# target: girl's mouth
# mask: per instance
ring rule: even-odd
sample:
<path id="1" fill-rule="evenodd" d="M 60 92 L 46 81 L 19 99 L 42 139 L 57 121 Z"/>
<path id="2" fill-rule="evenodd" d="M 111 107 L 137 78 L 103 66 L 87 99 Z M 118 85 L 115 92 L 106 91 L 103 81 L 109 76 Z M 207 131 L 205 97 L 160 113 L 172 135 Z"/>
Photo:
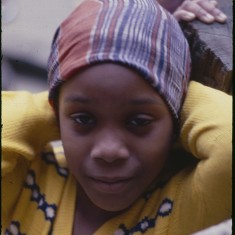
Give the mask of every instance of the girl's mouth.
<path id="1" fill-rule="evenodd" d="M 105 193 L 112 194 L 116 194 L 121 192 L 124 191 L 128 184 L 130 183 L 131 179 L 130 177 L 111 177 L 113 178 L 107 177 L 91 177 L 92 182 L 95 188 L 99 191 Z"/>

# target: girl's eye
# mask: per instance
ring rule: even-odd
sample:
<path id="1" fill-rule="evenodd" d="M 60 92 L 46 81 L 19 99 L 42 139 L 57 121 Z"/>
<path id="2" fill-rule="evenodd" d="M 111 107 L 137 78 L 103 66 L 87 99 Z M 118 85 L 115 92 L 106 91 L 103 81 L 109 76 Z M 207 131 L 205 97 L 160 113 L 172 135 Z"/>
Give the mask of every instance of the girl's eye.
<path id="1" fill-rule="evenodd" d="M 95 119 L 92 115 L 84 113 L 78 113 L 80 114 L 76 114 L 72 116 L 72 118 L 75 122 L 80 124 L 83 125 L 90 125 L 95 124 Z"/>
<path id="2" fill-rule="evenodd" d="M 151 118 L 143 117 L 134 117 L 136 118 L 131 118 L 133 119 L 129 120 L 128 125 L 131 126 L 138 126 L 142 127 L 140 126 L 145 126 L 151 123 L 152 121 L 152 119 Z"/>

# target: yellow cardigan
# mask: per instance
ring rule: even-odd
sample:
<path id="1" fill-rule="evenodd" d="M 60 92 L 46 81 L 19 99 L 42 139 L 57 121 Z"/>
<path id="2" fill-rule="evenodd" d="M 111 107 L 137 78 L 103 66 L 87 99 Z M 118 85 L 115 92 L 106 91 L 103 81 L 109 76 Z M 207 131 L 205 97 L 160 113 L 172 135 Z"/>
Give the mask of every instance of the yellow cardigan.
<path id="1" fill-rule="evenodd" d="M 196 165 L 186 167 L 175 175 L 163 186 L 158 188 L 150 194 L 137 200 L 129 210 L 121 215 L 108 221 L 97 230 L 95 235 L 114 235 L 140 234 L 171 235 L 187 235 L 222 221 L 231 217 L 232 205 L 232 116 L 232 97 L 224 93 L 202 85 L 196 82 L 190 82 L 189 90 L 181 114 L 182 125 L 180 139 L 183 147 L 200 160 Z M 59 133 L 54 115 L 47 102 L 47 92 L 36 94 L 31 94 L 27 92 L 2 92 L 2 219 L 2 234 L 49 234 L 64 235 L 71 234 L 73 223 L 76 194 L 77 193 L 75 183 L 67 168 L 61 145 L 55 142 L 46 146 L 49 142 L 59 139 Z"/>

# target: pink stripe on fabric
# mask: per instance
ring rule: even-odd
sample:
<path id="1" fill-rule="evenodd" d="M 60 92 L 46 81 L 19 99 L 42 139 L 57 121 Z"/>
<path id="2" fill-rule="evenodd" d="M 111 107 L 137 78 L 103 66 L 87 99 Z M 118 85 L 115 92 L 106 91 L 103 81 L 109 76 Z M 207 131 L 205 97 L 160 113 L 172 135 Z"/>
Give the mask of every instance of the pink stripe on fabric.
<path id="1" fill-rule="evenodd" d="M 161 22 L 160 18 L 162 17 L 162 13 L 159 11 L 158 10 L 157 18 L 155 22 L 155 26 L 154 24 L 155 29 L 152 34 L 151 41 L 151 54 L 156 54 L 157 48 L 156 43 L 158 38 L 159 26 Z M 156 61 L 152 59 L 151 60 L 151 56 L 147 66 L 150 70 L 151 71 L 153 71 L 153 67 L 154 67 Z"/>
<path id="2" fill-rule="evenodd" d="M 108 11 L 109 7 L 109 2 L 108 0 L 106 1 L 104 0 L 102 4 L 103 4 L 102 10 L 98 17 L 98 21 L 95 27 L 95 30 L 92 48 L 92 52 L 95 51 L 97 51 L 98 48 L 100 43 L 100 37 L 98 36 L 97 39 L 95 35 L 99 35 L 101 34 L 102 27 L 105 21 L 106 13 Z"/>
<path id="3" fill-rule="evenodd" d="M 94 12 L 98 12 L 102 5 L 98 2 L 92 1 L 86 1 L 86 4 L 82 4 L 79 8 L 74 11 L 68 20 L 64 21 L 61 27 L 61 34 L 65 33 L 71 36 L 69 37 L 64 37 L 60 40 L 59 45 L 59 61 L 63 61 L 60 68 L 62 78 L 66 79 L 73 75 L 77 68 L 79 64 L 82 65 L 87 63 L 86 58 L 87 52 L 90 51 L 90 47 L 91 47 L 89 39 L 93 28 L 96 23 L 96 19 L 98 14 L 94 15 Z M 86 21 L 82 20 L 85 19 L 78 16 L 80 15 L 84 15 L 84 12 L 88 12 L 85 18 Z M 92 13 L 89 18 L 89 9 L 94 9 Z M 76 30 L 73 29 L 76 27 Z M 66 57 L 66 60 L 63 58 Z"/>
<path id="4" fill-rule="evenodd" d="M 120 0 L 117 5 L 117 10 L 115 10 L 115 14 L 113 16 L 111 20 L 111 22 L 109 26 L 109 31 L 107 37 L 108 38 L 114 38 L 115 34 L 115 29 L 117 26 L 117 22 L 121 13 L 123 10 L 124 6 L 124 2 L 121 0 Z M 110 53 L 112 49 L 112 46 L 110 40 L 106 40 L 105 47 L 104 46 L 105 50 L 106 48 L 105 53 Z M 107 50 L 108 49 L 110 50 Z"/>

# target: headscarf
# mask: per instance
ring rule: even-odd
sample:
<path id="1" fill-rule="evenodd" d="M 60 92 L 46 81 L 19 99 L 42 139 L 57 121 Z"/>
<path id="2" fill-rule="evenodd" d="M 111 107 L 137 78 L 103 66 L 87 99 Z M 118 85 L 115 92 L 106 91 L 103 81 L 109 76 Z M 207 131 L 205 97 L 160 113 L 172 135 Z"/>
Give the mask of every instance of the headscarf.
<path id="1" fill-rule="evenodd" d="M 175 18 L 158 4 L 156 0 L 83 0 L 75 10 L 61 24 L 57 30 L 54 37 L 48 62 L 49 103 L 55 108 L 55 104 L 60 86 L 77 73 L 87 67 L 99 63 L 111 62 L 123 65 L 133 69 L 139 73 L 153 86 L 157 93 L 161 95 L 169 107 L 175 119 L 179 119 L 179 113 L 187 88 L 190 73 L 191 63 L 189 48 L 188 44 L 180 27 Z"/>

